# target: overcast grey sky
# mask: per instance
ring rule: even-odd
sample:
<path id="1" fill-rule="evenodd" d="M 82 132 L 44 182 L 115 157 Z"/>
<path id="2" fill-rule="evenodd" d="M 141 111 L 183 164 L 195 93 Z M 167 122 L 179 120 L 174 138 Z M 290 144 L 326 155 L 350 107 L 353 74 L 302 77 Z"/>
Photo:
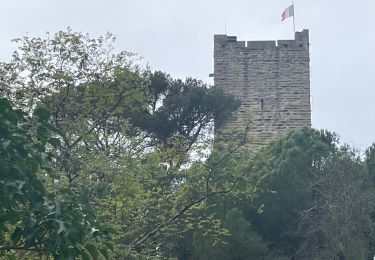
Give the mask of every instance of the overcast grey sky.
<path id="1" fill-rule="evenodd" d="M 8 59 L 15 46 L 10 39 L 26 35 L 39 37 L 48 31 L 52 33 L 66 29 L 69 25 L 73 30 L 88 32 L 94 37 L 109 31 L 118 36 L 116 48 L 137 53 L 155 69 L 165 71 L 176 77 L 193 76 L 211 84 L 212 80 L 207 75 L 213 71 L 213 34 L 224 34 L 225 24 L 228 35 L 235 35 L 240 40 L 262 40 L 293 39 L 292 18 L 280 23 L 280 12 L 292 2 L 288 0 L 168 0 L 29 0 L 2 0 L 0 6 L 0 56 L 2 60 Z M 375 141 L 375 0 L 350 1 L 346 0 L 295 0 L 296 29 L 299 31 L 305 28 L 310 29 L 310 40 L 312 107 L 313 127 L 326 129 L 337 132 L 343 141 L 362 149 Z"/>

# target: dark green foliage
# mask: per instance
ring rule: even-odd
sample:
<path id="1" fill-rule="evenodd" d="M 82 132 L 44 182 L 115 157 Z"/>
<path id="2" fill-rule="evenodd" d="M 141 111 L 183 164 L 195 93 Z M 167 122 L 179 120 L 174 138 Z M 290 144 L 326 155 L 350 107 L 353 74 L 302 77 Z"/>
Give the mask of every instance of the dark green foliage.
<path id="1" fill-rule="evenodd" d="M 213 119 L 218 127 L 222 126 L 230 117 L 232 112 L 239 106 L 239 102 L 232 97 L 225 95 L 221 90 L 214 88 L 209 88 L 200 81 L 190 78 L 184 81 L 180 80 L 174 80 L 164 73 L 160 72 L 155 72 L 148 75 L 148 84 L 146 87 L 146 95 L 148 103 L 147 109 L 133 114 L 131 121 L 134 127 L 138 127 L 150 134 L 151 137 L 164 144 L 173 137 L 183 137 L 191 146 L 201 134 L 210 123 L 213 127 Z"/>
<path id="2" fill-rule="evenodd" d="M 220 236 L 213 237 L 215 236 L 210 235 L 208 229 L 201 226 L 196 229 L 192 230 L 184 235 L 184 239 L 185 239 L 177 250 L 178 259 L 216 259 L 229 260 L 246 259 L 250 256 L 254 259 L 272 259 L 271 255 L 266 243 L 262 241 L 261 236 L 254 231 L 250 222 L 244 219 L 240 210 L 235 208 L 224 211 L 219 207 L 215 207 L 215 213 L 216 217 L 211 219 L 211 221 L 217 221 L 222 230 Z"/>
<path id="3" fill-rule="evenodd" d="M 99 216 L 99 220 L 120 231 L 109 240 L 117 243 L 112 257 L 148 256 L 172 257 L 176 252 L 169 252 L 182 228 L 180 220 L 194 206 L 198 207 L 208 196 L 229 192 L 230 183 L 225 182 L 223 176 L 206 186 L 210 174 L 205 170 L 194 171 L 182 170 L 181 165 L 190 165 L 190 154 L 209 148 L 214 116 L 223 124 L 239 104 L 216 89 L 210 89 L 199 81 L 192 79 L 174 80 L 162 72 L 141 71 L 133 62 L 131 53 L 112 54 L 114 37 L 110 34 L 93 40 L 84 34 L 69 30 L 45 38 L 32 38 L 26 37 L 16 40 L 20 47 L 9 63 L 2 63 L 0 67 L 0 91 L 11 99 L 17 107 L 30 114 L 40 105 L 46 108 L 52 119 L 48 124 L 54 127 L 53 138 L 47 148 L 54 157 L 51 163 L 53 176 L 39 174 L 44 181 L 47 194 L 64 201 L 71 196 L 71 208 L 65 209 L 80 212 L 73 207 L 95 209 Z M 64 234 L 73 219 L 86 224 L 79 215 L 73 218 L 56 222 L 57 233 Z M 79 239 L 88 239 L 86 251 L 95 257 L 96 252 L 90 244 L 91 236 L 79 228 Z M 69 241 L 61 243 L 61 250 L 68 250 Z M 41 127 L 36 132 L 42 136 L 49 136 Z M 92 224 L 97 222 L 88 211 L 87 216 Z M 46 243 L 56 241 L 46 237 Z M 231 181 L 237 178 L 232 174 Z M 18 229 L 14 237 L 19 235 Z M 45 148 L 45 143 L 40 147 Z"/>
<path id="4" fill-rule="evenodd" d="M 48 144 L 52 147 L 58 145 L 58 141 L 50 137 L 50 132 L 54 130 L 49 123 L 49 114 L 46 110 L 39 108 L 35 109 L 33 117 L 29 118 L 19 110 L 14 110 L 7 99 L 0 99 L 0 193 L 0 225 L 0 255 L 16 255 L 21 258 L 19 251 L 39 252 L 39 254 L 50 255 L 60 259 L 74 258 L 79 255 L 92 255 L 94 249 L 99 251 L 99 246 L 94 244 L 95 240 L 89 243 L 90 236 L 99 234 L 99 225 L 95 224 L 95 220 L 91 212 L 84 210 L 71 190 L 67 189 L 47 189 L 47 181 L 53 181 L 54 174 L 50 164 L 50 154 L 44 148 Z M 95 229 L 97 234 L 92 234 Z"/>
<path id="5" fill-rule="evenodd" d="M 299 233 L 303 236 L 303 241 L 297 253 L 298 257 L 309 259 L 320 258 L 324 258 L 335 259 L 341 256 L 347 259 L 366 259 L 373 253 L 369 248 L 370 241 L 374 234 L 374 223 L 371 216 L 375 206 L 374 199 L 374 186 L 368 181 L 368 177 L 365 165 L 360 159 L 356 153 L 346 146 L 342 146 L 335 149 L 330 155 L 325 157 L 324 161 L 317 167 L 316 167 L 310 183 L 306 188 L 311 194 L 312 199 L 308 206 L 300 213 Z"/>
<path id="6" fill-rule="evenodd" d="M 268 162 L 261 161 L 259 165 L 256 160 L 252 171 L 263 171 L 267 177 L 262 182 L 260 186 L 261 192 L 258 197 L 254 202 L 255 208 L 248 213 L 255 227 L 255 230 L 261 234 L 265 240 L 270 242 L 272 247 L 283 251 L 288 254 L 295 252 L 301 240 L 297 233 L 299 217 L 299 213 L 308 206 L 311 198 L 310 192 L 306 189 L 309 185 L 313 173 L 314 165 L 318 164 L 335 148 L 336 142 L 336 137 L 327 132 L 321 132 L 308 129 L 304 129 L 300 131 L 293 132 L 283 139 L 273 144 L 264 151 L 267 155 L 261 154 L 259 156 L 270 158 Z M 263 214 L 257 214 L 260 207 Z"/>
<path id="7" fill-rule="evenodd" d="M 1 230 L 0 237 L 4 242 L 6 232 L 9 232 L 8 224 L 16 225 L 19 221 L 25 221 L 28 225 L 32 227 L 35 221 L 27 209 L 22 212 L 25 214 L 20 214 L 18 205 L 26 205 L 23 207 L 39 210 L 43 208 L 46 191 L 43 183 L 37 178 L 36 173 L 44 165 L 48 155 L 44 152 L 44 148 L 38 140 L 34 143 L 30 131 L 31 125 L 24 117 L 24 113 L 18 110 L 14 111 L 10 103 L 7 99 L 0 99 L 0 142 L 1 140 L 0 153 L 1 193 L 0 200 L 2 207 L 0 208 Z M 24 232 L 21 228 L 15 228 L 12 237 L 17 243 Z M 42 133 L 42 136 L 37 135 L 36 137 L 45 137 L 45 130 L 42 125 L 38 125 L 38 133 Z M 31 237 L 30 244 L 35 239 Z"/>
<path id="8" fill-rule="evenodd" d="M 23 38 L 17 40 L 19 48 L 9 63 L 0 63 L 0 94 L 9 98 L 0 100 L 0 257 L 23 259 L 47 257 L 58 259 L 201 259 L 224 260 L 259 259 L 263 260 L 310 259 L 365 259 L 375 252 L 374 220 L 375 150 L 374 145 L 367 150 L 364 159 L 348 146 L 339 144 L 337 136 L 326 131 L 303 129 L 293 131 L 256 153 L 240 148 L 244 144 L 247 128 L 234 134 L 223 133 L 213 146 L 213 127 L 221 128 L 240 104 L 232 97 L 226 96 L 222 91 L 191 78 L 184 80 L 172 79 L 167 73 L 140 69 L 135 64 L 131 54 L 124 52 L 113 54 L 113 35 L 108 35 L 96 39 L 68 30 L 45 38 Z"/>
<path id="9" fill-rule="evenodd" d="M 244 212 L 245 219 L 251 222 L 255 231 L 269 244 L 269 248 L 282 252 L 286 255 L 300 259 L 333 259 L 340 254 L 350 259 L 355 255 L 359 259 L 365 259 L 369 253 L 368 248 L 373 227 L 373 223 L 370 216 L 373 209 L 373 186 L 367 184 L 368 177 L 363 163 L 355 153 L 346 146 L 340 146 L 335 135 L 325 131 L 319 131 L 312 129 L 303 129 L 291 133 L 283 139 L 275 142 L 258 154 L 251 169 L 252 171 L 262 173 L 262 180 L 258 187 L 258 195 L 251 206 L 241 207 Z M 356 242 L 354 246 L 353 237 Z"/>

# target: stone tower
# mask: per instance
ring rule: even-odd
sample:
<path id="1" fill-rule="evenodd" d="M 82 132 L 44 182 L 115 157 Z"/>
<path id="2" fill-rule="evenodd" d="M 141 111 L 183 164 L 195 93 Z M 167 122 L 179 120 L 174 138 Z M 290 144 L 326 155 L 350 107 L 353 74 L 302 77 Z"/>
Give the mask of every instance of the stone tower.
<path id="1" fill-rule="evenodd" d="M 241 105 L 230 125 L 239 128 L 243 128 L 247 119 L 247 111 L 252 111 L 249 144 L 256 147 L 267 143 L 276 137 L 298 128 L 311 127 L 310 84 L 309 53 L 309 40 L 308 29 L 301 32 L 296 32 L 294 40 L 262 41 L 238 41 L 236 36 L 214 35 L 214 84 L 241 101 Z"/>

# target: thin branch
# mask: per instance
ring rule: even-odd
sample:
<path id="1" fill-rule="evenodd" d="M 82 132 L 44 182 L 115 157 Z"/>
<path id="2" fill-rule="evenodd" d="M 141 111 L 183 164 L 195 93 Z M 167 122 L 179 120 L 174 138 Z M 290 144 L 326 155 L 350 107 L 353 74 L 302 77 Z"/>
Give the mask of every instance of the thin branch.
<path id="1" fill-rule="evenodd" d="M 45 252 L 49 251 L 49 250 L 43 247 L 34 247 L 20 246 L 12 245 L 8 246 L 4 245 L 5 246 L 0 246 L 0 251 L 6 251 L 15 250 L 26 251 L 41 252 Z"/>
<path id="2" fill-rule="evenodd" d="M 188 210 L 193 206 L 206 200 L 209 198 L 217 195 L 226 194 L 232 191 L 239 180 L 239 177 L 232 185 L 229 189 L 211 192 L 204 194 L 204 196 L 200 197 L 200 198 L 193 201 L 180 210 L 177 214 L 170 218 L 166 221 L 162 223 L 157 226 L 152 230 L 146 233 L 137 241 L 133 244 L 132 248 L 136 250 L 140 248 L 140 246 L 159 231 L 173 222 L 180 217 Z"/>

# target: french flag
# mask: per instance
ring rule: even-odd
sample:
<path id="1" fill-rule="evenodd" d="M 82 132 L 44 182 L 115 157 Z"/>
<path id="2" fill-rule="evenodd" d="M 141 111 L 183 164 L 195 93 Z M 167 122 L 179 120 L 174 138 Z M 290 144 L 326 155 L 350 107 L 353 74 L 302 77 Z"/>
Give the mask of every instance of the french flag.
<path id="1" fill-rule="evenodd" d="M 289 6 L 282 12 L 281 17 L 281 21 L 284 21 L 286 18 L 294 16 L 294 7 L 295 6 L 291 5 Z"/>

